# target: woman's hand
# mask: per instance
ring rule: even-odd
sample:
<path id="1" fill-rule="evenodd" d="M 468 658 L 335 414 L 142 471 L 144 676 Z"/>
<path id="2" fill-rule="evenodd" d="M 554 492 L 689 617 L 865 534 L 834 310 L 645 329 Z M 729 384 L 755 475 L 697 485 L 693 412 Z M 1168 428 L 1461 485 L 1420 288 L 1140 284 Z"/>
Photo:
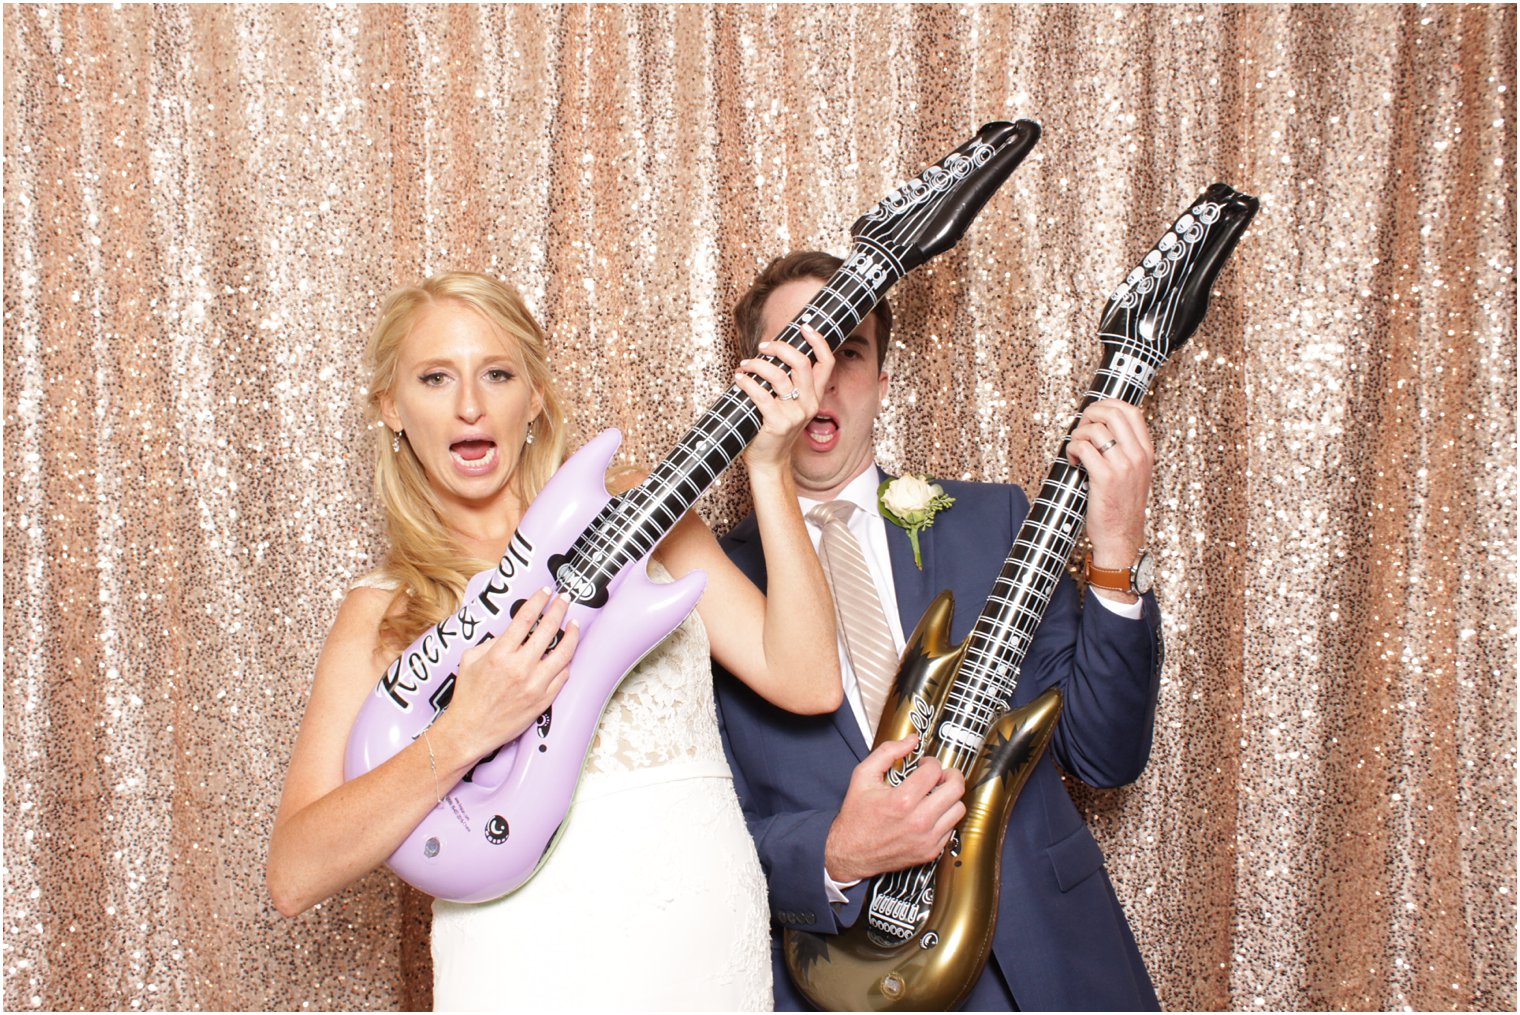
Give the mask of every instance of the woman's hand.
<path id="1" fill-rule="evenodd" d="M 790 375 L 778 365 L 758 358 L 741 360 L 735 375 L 735 383 L 751 397 L 761 413 L 762 429 L 745 453 L 746 464 L 750 471 L 772 469 L 789 470 L 792 447 L 808 422 L 817 415 L 820 392 L 825 391 L 834 365 L 834 355 L 825 338 L 812 327 L 804 325 L 801 329 L 816 358 L 816 363 L 810 361 L 806 354 L 781 341 L 761 342 L 758 348 L 759 353 L 780 359 L 790 370 Z M 759 380 L 769 381 L 772 391 L 765 391 Z"/>
<path id="2" fill-rule="evenodd" d="M 518 736 L 550 706 L 569 675 L 569 663 L 578 643 L 579 627 L 574 621 L 560 634 L 570 602 L 562 595 L 554 597 L 549 589 L 541 589 L 524 603 L 501 636 L 469 649 L 462 658 L 449 707 L 433 726 L 434 735 L 447 740 L 451 754 L 457 750 L 461 759 L 470 764 Z"/>
<path id="3" fill-rule="evenodd" d="M 439 802 L 439 797 L 483 757 L 517 736 L 548 708 L 565 681 L 578 640 L 578 627 L 573 621 L 553 647 L 569 603 L 544 589 L 525 601 L 502 636 L 465 652 L 449 707 L 431 726 L 427 737 L 418 739 L 364 775 L 346 780 L 343 764 L 347 735 L 383 661 L 377 633 L 391 594 L 359 588 L 348 595 L 325 645 L 276 816 L 268 860 L 268 883 L 272 900 L 281 913 L 293 916 L 335 893 L 385 860 Z"/>
<path id="4" fill-rule="evenodd" d="M 817 415 L 820 393 L 826 391 L 835 359 L 825 339 L 813 328 L 801 329 L 818 360 L 814 365 L 803 352 L 779 342 L 762 343 L 758 349 L 790 367 L 790 379 L 779 365 L 754 359 L 742 361 L 734 381 L 756 402 L 764 425 L 746 455 L 751 494 L 765 552 L 770 596 L 765 595 L 727 559 L 708 526 L 691 511 L 669 534 L 658 549 L 661 561 L 676 578 L 699 568 L 707 573 L 707 586 L 697 608 L 708 631 L 713 658 L 768 701 L 799 714 L 823 714 L 837 710 L 842 700 L 834 606 L 801 513 L 792 475 L 791 449 L 805 426 Z M 768 381 L 777 395 L 760 387 Z"/>

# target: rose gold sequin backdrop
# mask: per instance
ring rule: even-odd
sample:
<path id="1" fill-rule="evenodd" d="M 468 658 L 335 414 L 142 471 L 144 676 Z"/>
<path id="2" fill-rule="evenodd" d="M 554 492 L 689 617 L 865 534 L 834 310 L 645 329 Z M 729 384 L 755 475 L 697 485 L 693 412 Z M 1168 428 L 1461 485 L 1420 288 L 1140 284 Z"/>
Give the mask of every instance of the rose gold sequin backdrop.
<path id="1" fill-rule="evenodd" d="M 360 348 L 381 296 L 397 282 L 451 267 L 494 271 L 519 285 L 553 333 L 556 368 L 581 435 L 620 425 L 630 459 L 652 462 L 727 383 L 727 307 L 767 256 L 799 246 L 845 247 L 849 223 L 890 188 L 994 118 L 1038 117 L 1046 137 L 955 250 L 899 286 L 894 392 L 879 435 L 887 464 L 945 476 L 1035 483 L 1098 350 L 1094 329 L 1106 293 L 1204 185 L 1219 178 L 1262 197 L 1263 211 L 1224 273 L 1207 323 L 1161 378 L 1151 412 L 1158 462 L 1150 530 L 1160 556 L 1167 651 L 1151 767 L 1133 788 L 1079 792 L 1164 1003 L 1173 1008 L 1513 1009 L 1515 998 L 1515 13 L 1513 7 L 1243 8 L 818 7 L 8 8 L 4 16 L 4 1002 L 7 1008 L 413 1008 L 430 1004 L 426 901 L 381 871 L 296 921 L 275 915 L 263 890 L 264 849 L 315 658 L 340 596 L 380 551 L 360 405 Z M 743 479 L 732 475 L 702 505 L 721 529 L 744 507 Z"/>

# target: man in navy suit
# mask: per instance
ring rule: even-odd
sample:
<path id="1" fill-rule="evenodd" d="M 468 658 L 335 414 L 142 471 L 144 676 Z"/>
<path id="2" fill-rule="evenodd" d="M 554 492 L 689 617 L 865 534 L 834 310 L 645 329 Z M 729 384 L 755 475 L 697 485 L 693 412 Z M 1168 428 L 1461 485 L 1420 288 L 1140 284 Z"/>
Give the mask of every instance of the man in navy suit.
<path id="1" fill-rule="evenodd" d="M 1014 697 L 1020 706 L 1051 685 L 1062 690 L 1065 704 L 1050 749 L 1038 763 L 1012 812 L 1002 857 L 1001 892 L 992 957 L 967 1000 L 966 1009 L 1150 1010 L 1158 1000 L 1096 845 L 1062 784 L 1052 756 L 1068 773 L 1094 786 L 1118 786 L 1138 779 L 1149 755 L 1161 656 L 1159 614 L 1143 564 L 1144 513 L 1154 459 L 1141 412 L 1122 402 L 1092 405 L 1072 437 L 1071 456 L 1089 471 L 1089 590 L 1084 608 L 1072 579 L 1063 577 L 1028 651 Z M 841 616 L 845 703 L 833 715 L 801 717 L 776 709 L 721 670 L 714 675 L 718 709 L 737 789 L 768 880 L 772 911 L 776 1008 L 784 1011 L 810 1008 L 788 977 L 780 948 L 782 928 L 835 934 L 861 917 L 867 884 L 874 875 L 933 860 L 964 813 L 964 777 L 929 758 L 896 788 L 883 781 L 889 767 L 913 748 L 907 740 L 868 750 L 875 728 L 846 646 Z M 920 536 L 922 568 L 916 567 L 907 531 L 883 519 L 875 494 L 884 474 L 875 465 L 872 430 L 889 382 L 884 364 L 892 317 L 884 301 L 841 346 L 817 415 L 794 450 L 793 468 L 804 515 L 821 503 L 849 502 L 843 513 L 860 545 L 897 652 L 936 593 L 951 588 L 956 604 L 951 640 L 963 640 L 981 610 L 1028 509 L 1027 496 L 1016 486 L 942 481 L 953 501 Z M 746 357 L 794 318 L 842 262 L 829 254 L 802 252 L 772 261 L 734 310 Z M 763 590 L 766 578 L 757 527 L 751 514 L 722 541 L 727 553 Z M 816 547 L 821 525 L 809 521 Z"/>

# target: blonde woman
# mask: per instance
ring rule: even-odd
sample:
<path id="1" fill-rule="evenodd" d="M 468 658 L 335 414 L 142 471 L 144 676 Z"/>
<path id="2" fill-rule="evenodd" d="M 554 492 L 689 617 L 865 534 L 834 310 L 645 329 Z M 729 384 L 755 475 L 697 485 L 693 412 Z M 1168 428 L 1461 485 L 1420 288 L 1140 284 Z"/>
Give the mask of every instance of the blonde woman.
<path id="1" fill-rule="evenodd" d="M 805 716 L 831 713 L 841 701 L 832 605 L 799 511 L 788 462 L 791 446 L 815 411 L 834 360 L 815 333 L 816 366 L 784 344 L 767 349 L 793 367 L 791 377 L 758 360 L 742 361 L 735 380 L 760 405 L 764 427 L 745 456 L 757 515 L 765 533 L 771 597 L 767 598 L 727 560 L 705 523 L 691 514 L 677 524 L 654 554 L 654 580 L 703 569 L 709 580 L 697 611 L 625 678 L 604 715 L 562 839 L 541 872 L 519 891 L 491 904 L 434 903 L 435 1004 L 440 1007 L 770 1008 L 769 913 L 765 885 L 722 752 L 711 693 L 709 653 L 766 699 Z M 437 777 L 451 786 L 482 756 L 521 733 L 550 703 L 574 668 L 575 624 L 551 651 L 548 641 L 563 623 L 567 603 L 540 592 L 522 609 L 517 633 L 465 654 L 450 706 L 428 731 L 434 757 L 417 741 L 361 778 L 343 781 L 343 749 L 356 714 L 384 667 L 417 635 L 457 607 L 468 578 L 501 557 L 526 509 L 565 456 L 564 420 L 548 366 L 544 333 L 513 289 L 486 276 L 448 272 L 389 296 L 369 342 L 370 410 L 385 427 L 378 451 L 377 484 L 391 546 L 383 567 L 347 594 L 321 654 L 271 838 L 267 881 L 277 909 L 294 916 L 378 866 L 436 804 Z M 773 398 L 756 378 L 783 392 L 797 397 Z M 527 624 L 540 614 L 546 621 L 524 639 Z"/>

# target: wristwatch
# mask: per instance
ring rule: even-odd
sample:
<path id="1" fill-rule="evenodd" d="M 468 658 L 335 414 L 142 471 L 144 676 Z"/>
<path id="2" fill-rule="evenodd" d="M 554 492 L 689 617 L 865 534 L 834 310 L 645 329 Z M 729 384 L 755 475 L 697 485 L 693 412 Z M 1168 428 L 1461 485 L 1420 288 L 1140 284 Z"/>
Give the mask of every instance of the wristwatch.
<path id="1" fill-rule="evenodd" d="M 1085 567 L 1088 584 L 1108 591 L 1138 595 L 1143 595 L 1152 588 L 1154 581 L 1154 559 L 1144 548 L 1138 552 L 1135 562 L 1128 568 L 1111 569 L 1094 565 L 1091 553 L 1087 555 Z"/>

